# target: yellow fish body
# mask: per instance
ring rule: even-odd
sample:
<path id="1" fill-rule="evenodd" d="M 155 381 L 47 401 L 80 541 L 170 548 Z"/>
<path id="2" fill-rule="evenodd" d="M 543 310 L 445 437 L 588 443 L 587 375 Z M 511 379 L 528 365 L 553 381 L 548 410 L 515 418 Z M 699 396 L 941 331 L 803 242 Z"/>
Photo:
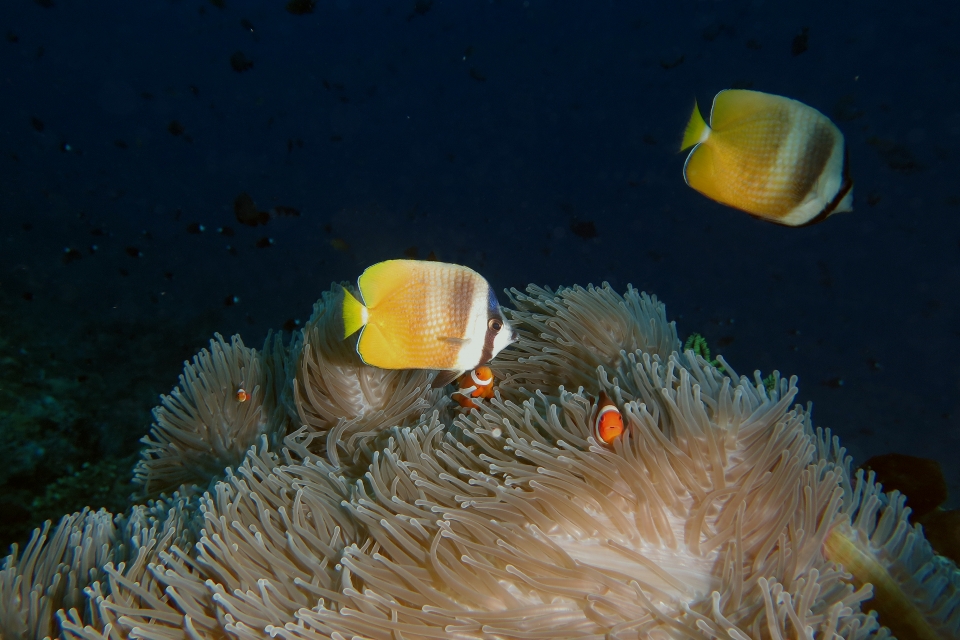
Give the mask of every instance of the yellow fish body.
<path id="1" fill-rule="evenodd" d="M 358 279 L 358 287 L 363 300 L 362 304 L 348 291 L 344 291 L 343 314 L 345 338 L 361 330 L 356 350 L 366 364 L 386 369 L 437 369 L 460 373 L 485 363 L 516 339 L 516 334 L 505 317 L 490 286 L 482 276 L 467 267 L 432 261 L 390 260 L 368 267 Z"/>
<path id="2" fill-rule="evenodd" d="M 773 222 L 790 226 L 800 226 L 819 222 L 835 212 L 852 211 L 853 192 L 843 135 L 831 121 L 817 110 L 792 99 L 754 91 L 727 90 L 719 93 L 714 100 L 708 126 L 696 105 L 684 134 L 681 150 L 694 146 L 685 163 L 684 177 L 688 185 L 711 199 Z"/>

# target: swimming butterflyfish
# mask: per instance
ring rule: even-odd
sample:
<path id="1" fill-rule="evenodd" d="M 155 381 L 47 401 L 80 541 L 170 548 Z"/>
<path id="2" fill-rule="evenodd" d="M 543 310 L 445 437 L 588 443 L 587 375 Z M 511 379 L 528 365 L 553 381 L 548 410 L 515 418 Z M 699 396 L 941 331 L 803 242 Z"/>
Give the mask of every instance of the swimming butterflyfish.
<path id="1" fill-rule="evenodd" d="M 452 394 L 453 399 L 463 407 L 468 409 L 478 407 L 472 400 L 478 398 L 490 399 L 494 397 L 494 375 L 489 366 L 481 365 L 460 377 L 458 383 L 458 390 Z"/>
<path id="2" fill-rule="evenodd" d="M 369 266 L 357 280 L 363 303 L 348 291 L 344 291 L 343 312 L 345 338 L 361 330 L 356 350 L 366 364 L 385 369 L 434 369 L 448 371 L 433 382 L 435 387 L 445 384 L 460 374 L 486 363 L 505 347 L 517 339 L 516 333 L 503 314 L 494 292 L 483 277 L 467 267 L 433 261 L 391 260 Z"/>
<path id="3" fill-rule="evenodd" d="M 724 90 L 714 98 L 709 125 L 705 122 L 696 104 L 684 134 L 681 150 L 694 146 L 685 162 L 684 177 L 688 185 L 711 199 L 775 223 L 791 226 L 801 226 L 821 221 L 833 213 L 852 210 L 853 192 L 843 134 L 831 121 L 817 110 L 788 98 L 748 90 Z"/>
<path id="4" fill-rule="evenodd" d="M 624 426 L 622 414 L 613 401 L 605 392 L 601 391 L 597 403 L 597 413 L 593 425 L 594 435 L 600 441 L 608 445 L 612 444 L 617 438 L 621 436 L 624 430 Z"/>

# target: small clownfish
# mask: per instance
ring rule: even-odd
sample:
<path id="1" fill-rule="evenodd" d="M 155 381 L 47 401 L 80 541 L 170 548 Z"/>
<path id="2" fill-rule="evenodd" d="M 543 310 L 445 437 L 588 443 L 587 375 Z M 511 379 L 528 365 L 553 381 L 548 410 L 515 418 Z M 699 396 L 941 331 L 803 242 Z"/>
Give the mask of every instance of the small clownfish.
<path id="1" fill-rule="evenodd" d="M 744 211 L 756 217 L 787 226 L 801 226 L 816 223 L 837 212 L 852 211 L 853 193 L 844 136 L 828 118 L 815 109 L 792 99 L 755 91 L 727 90 L 715 95 L 708 125 L 696 105 L 684 134 L 681 150 L 693 147 L 684 164 L 684 179 L 689 186 L 715 201 Z"/>
<path id="2" fill-rule="evenodd" d="M 505 347 L 517 340 L 517 334 L 504 315 L 493 290 L 485 279 L 473 270 L 463 266 L 432 261 L 388 260 L 368 267 L 357 280 L 362 302 L 345 289 L 343 301 L 344 338 L 360 331 L 356 349 L 365 364 L 385 369 L 433 369 L 446 371 L 433 382 L 435 387 L 443 386 L 465 372 L 487 363 Z"/>
<path id="3" fill-rule="evenodd" d="M 236 400 L 241 403 L 246 402 L 250 398 L 250 394 L 242 388 L 239 388 L 236 393 Z"/>
<path id="4" fill-rule="evenodd" d="M 492 370 L 487 366 L 482 365 L 460 377 L 458 384 L 459 388 L 452 396 L 462 407 L 470 409 L 478 407 L 471 398 L 480 398 L 489 399 L 494 397 L 494 376 Z"/>
<path id="5" fill-rule="evenodd" d="M 598 411 L 593 425 L 595 437 L 600 441 L 608 445 L 612 444 L 614 440 L 621 436 L 624 430 L 624 426 L 622 414 L 613 401 L 605 392 L 601 391 L 597 403 Z"/>

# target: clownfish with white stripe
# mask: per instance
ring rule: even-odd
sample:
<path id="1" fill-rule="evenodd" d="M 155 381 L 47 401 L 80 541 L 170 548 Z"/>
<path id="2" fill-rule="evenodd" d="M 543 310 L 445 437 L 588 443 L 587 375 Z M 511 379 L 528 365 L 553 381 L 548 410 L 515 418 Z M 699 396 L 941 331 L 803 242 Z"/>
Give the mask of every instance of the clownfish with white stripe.
<path id="1" fill-rule="evenodd" d="M 473 270 L 463 266 L 432 261 L 390 260 L 368 267 L 357 280 L 362 302 L 345 288 L 343 302 L 343 315 L 345 339 L 360 330 L 356 350 L 366 364 L 385 369 L 431 369 L 445 371 L 432 383 L 436 387 L 443 386 L 463 373 L 488 362 L 506 346 L 517 340 L 517 335 L 505 316 L 493 291 L 485 279 Z"/>
<path id="2" fill-rule="evenodd" d="M 610 445 L 621 436 L 624 430 L 624 426 L 622 414 L 613 401 L 605 392 L 601 391 L 597 403 L 597 413 L 593 423 L 593 429 L 594 435 L 599 442 Z"/>
<path id="3" fill-rule="evenodd" d="M 834 213 L 853 210 L 853 183 L 849 173 L 848 156 L 843 135 L 828 118 L 815 109 L 792 99 L 754 91 L 726 89 L 714 98 L 708 126 L 696 105 L 684 134 L 680 151 L 693 147 L 684 164 L 684 177 L 687 184 L 707 197 L 765 220 L 788 226 L 803 226 L 822 221 Z"/>
<path id="4" fill-rule="evenodd" d="M 469 409 L 478 407 L 472 400 L 477 398 L 490 399 L 494 397 L 494 375 L 490 367 L 482 365 L 465 374 L 459 378 L 457 391 L 452 394 L 453 399 L 463 407 Z"/>

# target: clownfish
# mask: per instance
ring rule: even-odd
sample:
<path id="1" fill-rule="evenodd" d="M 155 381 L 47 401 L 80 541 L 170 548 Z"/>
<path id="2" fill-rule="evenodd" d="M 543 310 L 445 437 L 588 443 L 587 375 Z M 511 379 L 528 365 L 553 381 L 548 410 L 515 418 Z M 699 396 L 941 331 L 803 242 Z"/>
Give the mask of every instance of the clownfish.
<path id="1" fill-rule="evenodd" d="M 597 414 L 594 420 L 593 427 L 594 435 L 599 441 L 608 445 L 612 444 L 614 440 L 621 436 L 624 430 L 624 426 L 622 414 L 613 401 L 605 392 L 601 391 L 597 403 Z"/>
<path id="2" fill-rule="evenodd" d="M 457 391 L 452 396 L 461 406 L 469 409 L 478 407 L 471 399 L 478 398 L 490 399 L 494 397 L 494 374 L 488 366 L 482 365 L 459 378 Z"/>
<path id="3" fill-rule="evenodd" d="M 684 179 L 689 186 L 715 201 L 744 211 L 759 218 L 787 226 L 801 226 L 816 223 L 837 212 L 852 211 L 853 192 L 843 134 L 828 118 L 813 108 L 789 98 L 748 90 L 724 90 L 714 98 L 708 126 L 696 104 L 686 128 L 680 151 L 693 147 L 684 164 Z"/>
<path id="4" fill-rule="evenodd" d="M 488 362 L 506 346 L 517 340 L 517 334 L 506 318 L 491 287 L 483 277 L 468 267 L 432 261 L 390 260 L 368 267 L 357 280 L 362 302 L 345 288 L 343 302 L 344 338 L 361 331 L 355 350 L 366 364 L 385 369 L 432 369 L 446 371 L 432 383 L 436 388 L 448 383 L 461 374 Z"/>

